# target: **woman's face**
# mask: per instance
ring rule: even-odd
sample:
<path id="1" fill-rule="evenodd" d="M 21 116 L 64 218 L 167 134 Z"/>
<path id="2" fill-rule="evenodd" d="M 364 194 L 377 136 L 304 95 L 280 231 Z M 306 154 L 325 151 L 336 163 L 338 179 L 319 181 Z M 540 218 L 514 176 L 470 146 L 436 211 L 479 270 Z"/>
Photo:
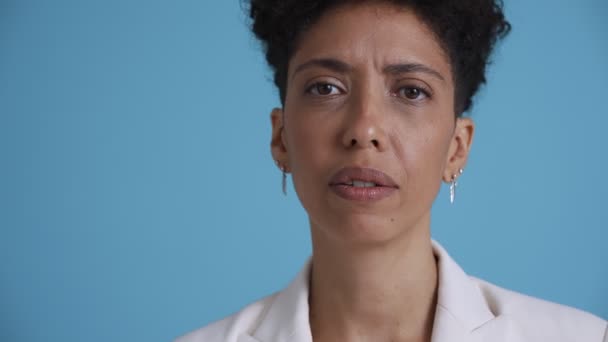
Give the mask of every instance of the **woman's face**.
<path id="1" fill-rule="evenodd" d="M 428 231 L 431 206 L 442 180 L 449 181 L 466 160 L 473 130 L 473 123 L 467 119 L 454 119 L 454 86 L 449 62 L 433 34 L 410 10 L 376 2 L 338 7 L 327 12 L 300 37 L 297 49 L 289 63 L 286 98 L 283 110 L 275 109 L 272 114 L 273 129 L 272 154 L 291 173 L 297 194 L 309 216 L 314 234 L 321 234 L 331 238 L 361 242 L 385 242 L 412 231 Z"/>

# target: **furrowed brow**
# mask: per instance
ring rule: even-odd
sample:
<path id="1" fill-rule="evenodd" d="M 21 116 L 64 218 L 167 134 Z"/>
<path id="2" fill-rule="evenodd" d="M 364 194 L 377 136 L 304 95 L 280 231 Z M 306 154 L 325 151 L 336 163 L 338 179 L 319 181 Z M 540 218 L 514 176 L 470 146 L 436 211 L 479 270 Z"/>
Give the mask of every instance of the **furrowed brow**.
<path id="1" fill-rule="evenodd" d="M 445 81 L 444 77 L 437 71 L 425 65 L 417 63 L 404 63 L 402 64 L 393 64 L 386 66 L 383 70 L 384 73 L 391 74 L 401 74 L 414 73 L 418 72 L 427 74 L 432 76 L 442 81 Z"/>
<path id="2" fill-rule="evenodd" d="M 346 73 L 352 70 L 352 66 L 342 61 L 336 59 L 328 58 L 318 58 L 316 59 L 312 59 L 297 66 L 292 76 L 292 79 L 298 73 L 302 71 L 310 68 L 317 67 L 323 68 L 340 73 Z"/>

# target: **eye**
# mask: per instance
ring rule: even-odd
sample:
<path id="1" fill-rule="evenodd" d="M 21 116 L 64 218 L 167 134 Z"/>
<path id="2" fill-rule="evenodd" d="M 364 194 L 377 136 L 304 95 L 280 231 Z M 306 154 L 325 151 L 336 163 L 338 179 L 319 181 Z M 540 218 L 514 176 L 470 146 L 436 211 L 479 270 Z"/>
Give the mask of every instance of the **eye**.
<path id="1" fill-rule="evenodd" d="M 429 93 L 423 89 L 419 87 L 411 86 L 409 86 L 405 87 L 399 88 L 398 95 L 399 96 L 406 98 L 410 100 L 421 100 L 429 97 Z"/>
<path id="2" fill-rule="evenodd" d="M 339 94 L 341 91 L 338 87 L 330 83 L 319 82 L 312 85 L 307 89 L 307 92 L 318 96 L 326 96 Z"/>

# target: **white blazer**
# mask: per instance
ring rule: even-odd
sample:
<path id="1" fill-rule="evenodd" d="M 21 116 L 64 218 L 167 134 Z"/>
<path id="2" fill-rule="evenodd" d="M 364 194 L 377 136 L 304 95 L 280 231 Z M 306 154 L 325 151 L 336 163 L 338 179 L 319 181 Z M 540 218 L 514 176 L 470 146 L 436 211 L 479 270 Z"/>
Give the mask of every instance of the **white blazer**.
<path id="1" fill-rule="evenodd" d="M 507 290 L 484 281 L 467 275 L 438 243 L 433 241 L 433 249 L 438 261 L 439 278 L 438 299 L 431 342 L 608 342 L 608 326 L 606 321 L 583 311 L 534 298 Z M 308 282 L 310 266 L 310 259 L 303 269 L 287 288 L 283 290 L 249 305 L 235 314 L 179 338 L 174 342 L 312 342 L 309 320 L 308 293 Z"/>

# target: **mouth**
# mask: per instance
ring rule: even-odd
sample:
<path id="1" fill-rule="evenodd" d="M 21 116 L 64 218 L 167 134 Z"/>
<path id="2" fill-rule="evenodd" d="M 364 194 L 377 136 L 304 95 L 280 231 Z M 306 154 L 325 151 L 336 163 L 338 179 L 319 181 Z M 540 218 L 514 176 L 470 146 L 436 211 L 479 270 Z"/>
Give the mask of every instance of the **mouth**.
<path id="1" fill-rule="evenodd" d="M 362 188 L 369 187 L 374 187 L 379 186 L 379 185 L 373 182 L 369 182 L 358 180 L 353 180 L 353 181 L 349 183 L 345 183 L 342 185 L 345 185 Z"/>
<path id="2" fill-rule="evenodd" d="M 367 187 L 387 187 L 398 188 L 396 182 L 389 176 L 381 171 L 370 168 L 347 167 L 338 171 L 331 179 L 329 185 L 344 185 L 362 188 Z"/>
<path id="3" fill-rule="evenodd" d="M 389 176 L 381 171 L 370 168 L 348 167 L 340 170 L 332 177 L 329 183 L 330 188 L 339 196 L 345 199 L 359 201 L 372 201 L 382 199 L 391 195 L 399 188 L 396 182 Z"/>

